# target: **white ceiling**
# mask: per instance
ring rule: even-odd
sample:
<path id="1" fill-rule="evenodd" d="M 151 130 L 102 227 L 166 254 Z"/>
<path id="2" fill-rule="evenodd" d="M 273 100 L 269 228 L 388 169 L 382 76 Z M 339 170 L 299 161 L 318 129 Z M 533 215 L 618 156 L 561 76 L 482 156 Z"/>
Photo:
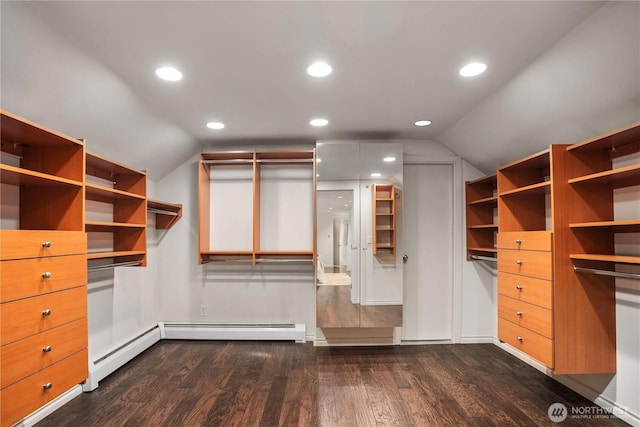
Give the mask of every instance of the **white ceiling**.
<path id="1" fill-rule="evenodd" d="M 63 132 L 74 132 L 101 146 L 101 153 L 149 170 L 151 178 L 160 178 L 201 148 L 212 144 L 231 145 L 238 141 L 257 140 L 281 142 L 338 138 L 371 139 L 383 138 L 437 140 L 502 88 L 601 6 L 602 2 L 587 1 L 515 2 L 198 2 L 176 1 L 154 2 L 29 2 L 11 4 L 2 1 L 2 107 L 35 120 L 47 120 Z M 484 75 L 469 79 L 458 77 L 457 70 L 469 60 L 485 60 L 489 68 Z M 327 79 L 311 79 L 304 70 L 316 58 L 331 62 L 334 71 Z M 179 83 L 162 82 L 154 76 L 155 67 L 172 63 L 185 74 Z M 51 105 L 28 103 L 40 94 L 42 99 L 47 90 L 70 96 Z M 45 23 L 46 29 L 20 36 L 26 22 Z M 444 141 L 473 163 L 475 151 Z M 320 116 L 331 122 L 323 129 L 309 127 L 309 119 Z M 205 128 L 206 121 L 224 121 L 226 128 L 218 132 Z M 431 119 L 433 125 L 420 129 L 412 124 L 419 119 Z M 81 124 L 65 119 L 64 115 L 84 118 Z M 66 63 L 64 67 L 53 67 L 55 58 Z"/>

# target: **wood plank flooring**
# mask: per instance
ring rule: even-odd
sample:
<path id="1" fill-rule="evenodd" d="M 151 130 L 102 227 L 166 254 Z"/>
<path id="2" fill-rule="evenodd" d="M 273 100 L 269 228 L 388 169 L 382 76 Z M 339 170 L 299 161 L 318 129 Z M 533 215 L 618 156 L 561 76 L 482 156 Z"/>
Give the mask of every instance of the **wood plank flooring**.
<path id="1" fill-rule="evenodd" d="M 402 326 L 403 309 L 402 305 L 372 305 L 368 306 L 351 303 L 351 286 L 330 286 L 324 285 L 317 287 L 316 300 L 317 326 L 323 328 L 348 327 L 385 327 Z"/>
<path id="2" fill-rule="evenodd" d="M 592 403 L 491 344 L 334 348 L 315 348 L 310 344 L 281 342 L 162 341 L 101 382 L 98 390 L 83 394 L 39 423 L 38 426 L 309 426 L 564 426 L 615 426 L 627 425 L 618 419 L 582 420 L 569 417 L 561 424 L 552 423 L 546 414 L 550 405 L 559 401 L 568 407 L 593 407 Z"/>

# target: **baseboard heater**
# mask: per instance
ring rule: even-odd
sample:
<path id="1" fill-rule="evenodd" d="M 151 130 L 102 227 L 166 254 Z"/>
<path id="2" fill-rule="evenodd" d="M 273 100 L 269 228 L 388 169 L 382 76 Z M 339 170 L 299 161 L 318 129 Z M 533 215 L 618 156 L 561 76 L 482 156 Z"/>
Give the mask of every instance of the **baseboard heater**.
<path id="1" fill-rule="evenodd" d="M 89 376 L 82 388 L 84 392 L 96 390 L 100 381 L 153 345 L 161 339 L 161 331 L 159 325 L 156 325 L 99 358 L 89 364 Z"/>
<path id="2" fill-rule="evenodd" d="M 302 323 L 280 324 L 255 324 L 233 323 L 207 323 L 163 322 L 159 322 L 162 339 L 219 340 L 288 340 L 302 343 L 306 343 L 306 325 Z"/>

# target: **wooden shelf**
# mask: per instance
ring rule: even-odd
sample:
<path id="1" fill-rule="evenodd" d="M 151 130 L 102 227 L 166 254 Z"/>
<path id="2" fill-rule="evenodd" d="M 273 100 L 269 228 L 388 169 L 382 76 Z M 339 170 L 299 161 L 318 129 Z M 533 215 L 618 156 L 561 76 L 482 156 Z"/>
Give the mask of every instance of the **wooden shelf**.
<path id="1" fill-rule="evenodd" d="M 144 196 L 124 191 L 106 187 L 91 183 L 86 183 L 85 185 L 86 199 L 104 202 L 111 203 L 116 199 L 132 199 L 145 200 Z"/>
<path id="2" fill-rule="evenodd" d="M 468 251 L 473 252 L 477 252 L 492 253 L 497 254 L 497 249 L 495 248 L 485 248 L 477 247 L 473 247 L 471 248 L 467 248 Z"/>
<path id="3" fill-rule="evenodd" d="M 572 223 L 568 226 L 573 229 L 603 228 L 611 229 L 612 232 L 617 233 L 635 233 L 640 232 L 640 220 L 625 220 L 621 221 L 602 221 L 594 222 Z"/>
<path id="4" fill-rule="evenodd" d="M 87 253 L 87 260 L 105 259 L 112 258 L 135 257 L 144 257 L 147 253 L 144 251 L 113 251 L 109 252 L 91 252 Z"/>
<path id="5" fill-rule="evenodd" d="M 472 230 L 476 229 L 478 230 L 487 229 L 496 230 L 498 229 L 498 225 L 496 224 L 480 224 L 478 225 L 472 225 L 467 227 L 467 229 L 471 229 Z"/>
<path id="6" fill-rule="evenodd" d="M 569 184 L 609 184 L 613 188 L 619 188 L 640 185 L 640 164 L 639 164 L 629 166 L 606 171 L 592 174 L 571 179 L 568 180 Z"/>
<path id="7" fill-rule="evenodd" d="M 395 224 L 396 220 L 395 213 L 395 187 L 391 184 L 374 184 L 372 187 L 373 227 L 373 236 L 372 249 L 373 255 L 377 255 L 379 251 L 394 254 L 395 252 L 396 241 Z"/>
<path id="8" fill-rule="evenodd" d="M 108 232 L 113 231 L 117 229 L 145 229 L 147 224 L 138 224 L 115 222 L 91 221 L 85 221 L 85 232 Z"/>
<path id="9" fill-rule="evenodd" d="M 147 211 L 156 215 L 156 222 L 155 229 L 170 229 L 182 216 L 182 204 L 174 204 L 151 199 L 147 199 Z"/>
<path id="10" fill-rule="evenodd" d="M 640 141 L 640 121 L 631 125 L 582 142 L 577 144 L 572 145 L 567 148 L 568 151 L 590 151 L 597 150 L 610 151 L 626 145 L 636 143 Z"/>
<path id="11" fill-rule="evenodd" d="M 552 184 L 548 181 L 538 183 L 526 186 L 503 192 L 499 194 L 500 197 L 511 196 L 527 196 L 539 194 L 544 194 L 549 192 Z"/>
<path id="12" fill-rule="evenodd" d="M 57 186 L 64 185 L 81 188 L 83 186 L 83 182 L 68 179 L 34 171 L 8 165 L 0 164 L 0 180 L 3 184 L 16 185 L 50 186 Z"/>
<path id="13" fill-rule="evenodd" d="M 616 255 L 594 254 L 570 254 L 570 258 L 573 260 L 592 261 L 609 262 L 616 263 L 629 264 L 633 264 L 640 265 L 640 256 L 630 256 Z"/>
<path id="14" fill-rule="evenodd" d="M 477 200 L 471 201 L 467 203 L 468 206 L 483 205 L 487 204 L 497 206 L 498 197 L 497 196 L 493 196 Z"/>

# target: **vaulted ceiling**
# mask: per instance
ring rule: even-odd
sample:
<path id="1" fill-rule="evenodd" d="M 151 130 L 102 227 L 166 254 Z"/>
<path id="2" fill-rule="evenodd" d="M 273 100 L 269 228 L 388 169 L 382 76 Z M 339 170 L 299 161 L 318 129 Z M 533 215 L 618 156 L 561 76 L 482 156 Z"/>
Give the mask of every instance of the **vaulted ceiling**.
<path id="1" fill-rule="evenodd" d="M 2 107 L 66 133 L 87 139 L 89 149 L 148 171 L 153 179 L 159 179 L 206 145 L 232 145 L 249 141 L 280 143 L 329 139 L 413 139 L 438 141 L 485 171 L 548 143 L 604 132 L 640 114 L 640 9 L 635 1 L 626 5 L 590 1 L 510 2 L 257 2 L 172 1 L 158 2 L 1 2 L 0 7 L 2 23 Z M 458 75 L 459 67 L 475 59 L 489 64 L 486 73 L 466 80 Z M 165 82 L 154 76 L 154 69 L 168 63 L 180 69 L 185 77 L 179 82 Z M 322 80 L 308 76 L 305 69 L 318 58 L 331 63 L 334 72 Z M 309 126 L 310 119 L 323 116 L 330 123 L 321 129 Z M 211 130 L 204 125 L 212 120 L 225 122 L 225 129 Z M 432 120 L 431 126 L 415 127 L 415 120 Z"/>

